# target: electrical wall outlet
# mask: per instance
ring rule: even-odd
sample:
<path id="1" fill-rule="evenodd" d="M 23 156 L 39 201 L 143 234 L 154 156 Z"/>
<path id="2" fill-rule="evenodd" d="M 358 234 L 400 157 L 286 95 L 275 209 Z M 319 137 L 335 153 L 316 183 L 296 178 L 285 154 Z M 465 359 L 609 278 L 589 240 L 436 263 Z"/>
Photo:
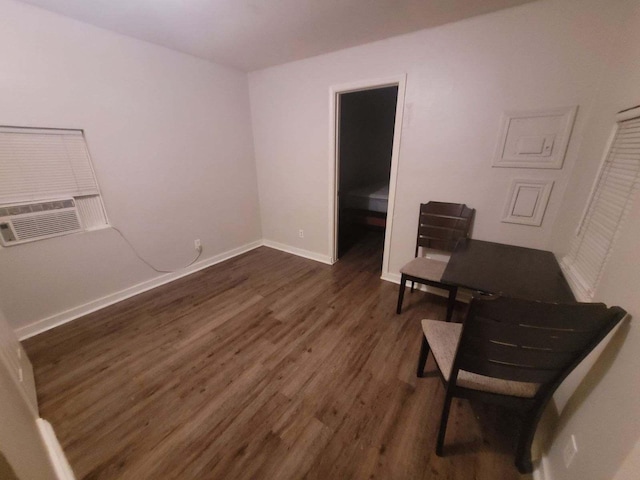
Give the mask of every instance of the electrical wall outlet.
<path id="1" fill-rule="evenodd" d="M 573 461 L 578 451 L 577 443 L 574 435 L 572 434 L 564 449 L 563 456 L 565 467 L 568 469 Z"/>
<path id="2" fill-rule="evenodd" d="M 298 236 L 299 234 L 299 238 L 304 238 L 304 233 L 303 229 L 299 229 Z"/>
<path id="3" fill-rule="evenodd" d="M 195 239 L 194 244 L 195 250 L 199 252 L 202 252 L 202 244 L 200 239 Z"/>

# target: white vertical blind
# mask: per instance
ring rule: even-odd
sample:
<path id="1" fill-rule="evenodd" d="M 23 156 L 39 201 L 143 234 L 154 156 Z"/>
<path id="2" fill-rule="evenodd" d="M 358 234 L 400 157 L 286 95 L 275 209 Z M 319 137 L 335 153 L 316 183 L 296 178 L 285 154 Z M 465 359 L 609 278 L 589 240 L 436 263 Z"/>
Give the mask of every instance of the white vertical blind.
<path id="1" fill-rule="evenodd" d="M 59 197 L 90 195 L 99 195 L 98 186 L 92 169 L 88 152 L 82 130 L 56 130 L 0 127 L 0 203 L 17 202 Z"/>
<path id="2" fill-rule="evenodd" d="M 569 280 L 585 300 L 591 299 L 600 279 L 604 267 L 623 220 L 629 211 L 640 180 L 640 117 L 618 122 L 617 130 L 607 155 L 578 233 L 573 242 L 569 254 L 563 260 L 563 266 Z"/>

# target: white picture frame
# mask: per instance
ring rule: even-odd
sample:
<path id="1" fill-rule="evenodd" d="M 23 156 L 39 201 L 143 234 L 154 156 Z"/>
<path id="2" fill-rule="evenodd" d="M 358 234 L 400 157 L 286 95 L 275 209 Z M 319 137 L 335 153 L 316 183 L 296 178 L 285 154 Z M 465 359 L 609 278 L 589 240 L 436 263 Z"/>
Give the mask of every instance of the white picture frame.
<path id="1" fill-rule="evenodd" d="M 506 168 L 557 169 L 562 168 L 578 107 L 573 106 L 532 111 L 509 111 L 503 113 L 493 161 L 493 167 Z"/>
<path id="2" fill-rule="evenodd" d="M 514 179 L 509 190 L 503 213 L 502 222 L 534 226 L 541 226 L 543 219 L 554 183 L 554 180 L 518 179 Z"/>

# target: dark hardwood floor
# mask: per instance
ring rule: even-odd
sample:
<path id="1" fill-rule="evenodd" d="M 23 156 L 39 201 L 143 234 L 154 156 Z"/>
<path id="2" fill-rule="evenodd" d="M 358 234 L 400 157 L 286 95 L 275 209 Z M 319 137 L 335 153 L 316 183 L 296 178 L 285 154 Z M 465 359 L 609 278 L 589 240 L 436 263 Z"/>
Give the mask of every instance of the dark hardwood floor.
<path id="1" fill-rule="evenodd" d="M 431 357 L 427 366 L 428 378 L 416 379 L 415 369 L 421 337 L 420 318 L 445 318 L 446 300 L 419 292 L 406 295 L 403 315 L 394 314 L 398 286 L 379 279 L 383 244 L 379 235 L 370 235 L 365 242 L 351 249 L 335 266 L 328 266 L 264 247 L 59 327 L 24 342 L 34 366 L 42 416 L 52 423 L 78 479 L 472 479 L 485 480 L 529 478 L 518 474 L 513 464 L 515 418 L 494 407 L 454 399 L 443 459 L 435 456 L 434 445 L 444 393 Z"/>

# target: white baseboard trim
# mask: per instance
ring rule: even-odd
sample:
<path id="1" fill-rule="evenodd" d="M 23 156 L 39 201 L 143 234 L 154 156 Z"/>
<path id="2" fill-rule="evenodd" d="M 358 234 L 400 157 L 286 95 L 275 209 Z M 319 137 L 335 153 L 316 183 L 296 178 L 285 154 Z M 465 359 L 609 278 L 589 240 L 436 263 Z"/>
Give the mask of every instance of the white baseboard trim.
<path id="1" fill-rule="evenodd" d="M 16 329 L 16 334 L 21 341 L 78 318 L 152 289 L 240 255 L 263 245 L 263 240 L 257 240 L 198 262 L 180 271 L 162 275 L 143 282 L 84 304 L 53 315 L 25 326 Z"/>
<path id="2" fill-rule="evenodd" d="M 16 329 L 16 334 L 21 341 L 81 317 L 139 294 L 168 283 L 242 254 L 261 246 L 264 246 L 329 265 L 334 264 L 330 256 L 321 254 L 265 239 L 261 239 L 203 260 L 191 266 L 180 271 L 159 276 L 89 302 L 53 315 L 30 324 Z M 441 296 L 447 297 L 446 291 L 420 285 L 418 289 Z M 398 284 L 400 283 L 400 275 L 387 273 L 382 275 L 381 279 Z M 468 302 L 471 297 L 469 292 L 461 290 L 458 295 L 458 300 Z"/>
<path id="3" fill-rule="evenodd" d="M 263 240 L 262 244 L 265 246 L 295 255 L 330 265 L 334 263 L 329 256 L 291 246 L 277 242 L 269 240 Z"/>
<path id="4" fill-rule="evenodd" d="M 417 284 L 416 289 L 436 295 L 447 298 L 448 296 L 448 291 L 440 289 L 421 284 Z M 464 289 L 459 289 L 456 299 L 461 302 L 468 303 L 470 302 L 472 295 L 471 291 Z M 383 273 L 380 278 L 393 283 L 400 284 L 401 276 L 400 274 L 390 273 Z"/>
<path id="5" fill-rule="evenodd" d="M 50 461 L 56 474 L 57 480 L 75 480 L 75 476 L 60 444 L 50 423 L 42 418 L 37 418 L 36 423 L 41 437 L 49 456 Z"/>
<path id="6" fill-rule="evenodd" d="M 392 273 L 387 273 L 383 272 L 381 275 L 381 279 L 387 281 L 392 282 L 390 283 L 400 284 L 401 275 Z"/>

